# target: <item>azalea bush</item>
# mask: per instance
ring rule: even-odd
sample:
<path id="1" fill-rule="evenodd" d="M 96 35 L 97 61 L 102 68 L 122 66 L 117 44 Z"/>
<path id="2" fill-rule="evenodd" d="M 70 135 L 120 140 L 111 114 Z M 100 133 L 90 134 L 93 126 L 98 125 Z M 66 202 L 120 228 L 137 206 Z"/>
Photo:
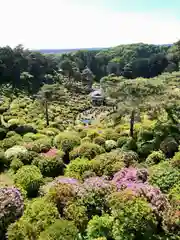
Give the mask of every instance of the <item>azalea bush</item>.
<path id="1" fill-rule="evenodd" d="M 105 143 L 105 148 L 107 152 L 111 151 L 113 149 L 117 148 L 117 144 L 116 141 L 112 140 L 106 140 Z"/>
<path id="2" fill-rule="evenodd" d="M 80 183 L 75 179 L 71 178 L 65 178 L 62 177 L 55 179 L 53 182 L 48 184 L 50 186 L 45 189 L 46 192 L 45 193 L 47 197 L 51 201 L 55 203 L 60 213 L 62 214 L 64 207 L 70 202 L 74 200 L 80 187 Z"/>
<path id="3" fill-rule="evenodd" d="M 131 167 L 129 166 L 137 165 L 135 164 L 139 161 L 139 157 L 137 153 L 133 151 L 126 151 L 122 153 L 122 157 L 121 158 L 124 163 L 126 167 Z"/>
<path id="4" fill-rule="evenodd" d="M 52 145 L 52 139 L 50 138 L 44 137 L 46 138 L 41 138 L 29 143 L 30 144 L 25 144 L 26 148 L 32 151 L 39 153 L 43 152 L 47 152 L 51 149 Z"/>
<path id="5" fill-rule="evenodd" d="M 81 233 L 85 233 L 84 232 L 86 229 L 88 221 L 87 210 L 87 209 L 84 205 L 79 203 L 78 201 L 73 201 L 75 202 L 69 202 L 65 207 L 63 211 L 63 215 L 65 219 L 69 220 L 74 222 L 75 225 Z"/>
<path id="6" fill-rule="evenodd" d="M 142 183 L 146 182 L 148 177 L 148 173 L 146 169 L 137 169 L 132 167 L 130 168 L 124 168 L 115 174 L 112 180 L 113 183 L 120 189 L 126 188 L 129 184 L 134 183 Z"/>
<path id="7" fill-rule="evenodd" d="M 137 149 L 137 145 L 135 139 L 131 138 L 128 138 L 125 144 L 123 144 L 122 149 L 124 151 L 135 151 L 136 153 Z"/>
<path id="8" fill-rule="evenodd" d="M 122 146 L 126 144 L 129 138 L 125 136 L 121 136 L 117 141 L 117 146 L 120 148 L 124 147 Z"/>
<path id="9" fill-rule="evenodd" d="M 178 151 L 178 144 L 176 140 L 172 137 L 168 137 L 166 138 L 161 142 L 160 146 L 160 150 L 162 150 L 166 156 L 170 158 L 171 157 L 173 157 L 174 153 Z"/>
<path id="10" fill-rule="evenodd" d="M 70 162 L 67 166 L 65 170 L 65 176 L 75 178 L 80 180 L 84 179 L 83 178 L 84 173 L 93 169 L 93 167 L 91 163 L 88 159 L 84 158 L 78 158 Z"/>
<path id="11" fill-rule="evenodd" d="M 109 205 L 111 209 L 111 213 L 114 218 L 112 233 L 114 239 L 122 239 L 133 240 L 137 238 L 146 240 L 147 239 L 151 239 L 156 231 L 157 227 L 157 223 L 156 218 L 152 210 L 147 202 L 142 198 L 134 196 L 129 189 L 121 192 L 111 194 L 109 197 Z"/>
<path id="12" fill-rule="evenodd" d="M 56 177 L 59 175 L 63 174 L 64 166 L 63 159 L 64 153 L 59 151 L 55 154 L 52 150 L 48 152 L 44 154 L 43 154 L 40 156 L 35 158 L 32 163 L 33 164 L 38 167 L 43 175 L 43 176 L 50 177 Z"/>
<path id="13" fill-rule="evenodd" d="M 168 195 L 170 202 L 171 200 L 172 205 L 176 207 L 180 210 L 180 182 L 177 182 L 170 190 Z"/>
<path id="14" fill-rule="evenodd" d="M 24 165 L 22 161 L 17 158 L 13 159 L 10 165 L 10 167 L 13 171 L 15 174 L 18 170 L 19 169 Z"/>
<path id="15" fill-rule="evenodd" d="M 1 143 L 0 144 L 1 147 L 5 150 L 6 150 L 16 145 L 18 145 L 22 144 L 22 137 L 19 135 L 17 134 L 8 138 L 3 139 Z"/>
<path id="16" fill-rule="evenodd" d="M 30 239 L 32 238 L 37 239 L 42 231 L 43 231 L 49 226 L 55 222 L 60 217 L 57 209 L 53 203 L 52 202 L 48 202 L 46 199 L 42 198 L 39 198 L 32 200 L 27 206 L 23 215 L 20 219 L 13 224 L 9 226 L 7 234 L 9 240 L 26 239 Z"/>
<path id="17" fill-rule="evenodd" d="M 170 207 L 164 214 L 163 218 L 163 222 L 162 225 L 164 230 L 166 234 L 170 236 L 170 239 L 178 239 L 178 238 L 180 235 L 180 213 L 179 209 L 176 208 L 178 207 Z"/>
<path id="18" fill-rule="evenodd" d="M 125 168 L 115 174 L 113 179 L 112 180 L 112 181 L 117 187 L 120 192 L 124 189 L 130 190 L 132 194 L 139 197 L 143 197 L 146 201 L 150 203 L 150 207 L 151 206 L 153 211 L 158 217 L 162 217 L 163 212 L 166 211 L 169 205 L 166 196 L 161 192 L 159 188 L 152 186 L 147 182 L 148 176 L 146 169 Z"/>
<path id="19" fill-rule="evenodd" d="M 5 188 L 0 188 L 0 235 L 2 239 L 3 237 L 4 231 L 5 231 L 9 224 L 13 223 L 15 221 L 20 217 L 22 216 L 24 208 L 24 205 L 23 198 L 20 191 L 17 188 L 13 187 L 3 187 Z"/>
<path id="20" fill-rule="evenodd" d="M 22 156 L 26 157 L 28 153 L 28 151 L 25 147 L 21 146 L 12 146 L 14 147 L 7 149 L 9 150 L 6 150 L 5 154 L 5 158 L 9 160 L 9 161 L 13 158 L 17 158 Z"/>
<path id="21" fill-rule="evenodd" d="M 152 165 L 157 164 L 161 162 L 166 160 L 164 153 L 161 151 L 154 151 L 146 158 L 146 162 L 148 165 Z"/>
<path id="22" fill-rule="evenodd" d="M 93 169 L 98 176 L 102 176 L 104 175 L 112 177 L 114 173 L 115 173 L 123 168 L 125 165 L 122 159 L 122 152 L 118 150 L 112 150 L 112 151 L 108 153 L 104 153 L 97 156 L 91 161 L 91 163 L 93 167 Z"/>
<path id="23" fill-rule="evenodd" d="M 113 217 L 106 214 L 107 215 L 98 216 L 94 216 L 89 222 L 87 228 L 87 235 L 88 239 L 98 239 L 96 238 L 104 237 L 108 239 L 112 239 L 112 231 L 114 219 Z"/>
<path id="24" fill-rule="evenodd" d="M 95 156 L 100 154 L 104 152 L 105 152 L 104 148 L 96 144 L 92 143 L 84 143 L 79 146 L 73 149 L 70 153 L 70 158 L 73 159 L 80 157 L 82 157 L 86 158 L 90 160 L 94 158 Z"/>
<path id="25" fill-rule="evenodd" d="M 92 177 L 87 179 L 86 179 L 79 190 L 77 195 L 80 200 L 81 203 L 86 207 L 87 207 L 87 213 L 89 217 L 94 216 L 92 215 L 97 215 L 102 214 L 105 210 L 106 212 L 106 196 L 108 196 L 111 192 L 115 191 L 116 187 L 107 180 L 103 179 L 105 178 L 96 177 Z"/>
<path id="26" fill-rule="evenodd" d="M 167 193 L 171 187 L 172 188 L 179 180 L 180 182 L 180 172 L 176 169 L 171 166 L 170 165 L 168 162 L 161 162 L 163 163 L 159 163 L 159 164 L 152 167 L 149 172 L 150 172 L 149 181 L 152 185 L 156 185 L 157 186 L 165 193 Z"/>
<path id="27" fill-rule="evenodd" d="M 45 231 L 41 233 L 39 238 L 37 239 L 40 240 L 75 240 L 78 238 L 78 230 L 74 224 L 73 222 L 65 220 L 56 220 L 55 223 L 48 227 Z"/>
<path id="28" fill-rule="evenodd" d="M 93 142 L 96 144 L 101 145 L 99 146 L 104 146 L 105 144 L 105 139 L 103 137 L 99 136 L 98 136 L 94 138 Z"/>
<path id="29" fill-rule="evenodd" d="M 171 161 L 172 168 L 173 167 L 180 169 L 180 152 L 176 152 L 174 156 Z"/>
<path id="30" fill-rule="evenodd" d="M 76 146 L 80 144 L 80 138 L 77 133 L 71 132 L 61 132 L 63 133 L 59 133 L 54 139 L 54 144 L 57 148 L 61 149 L 65 152 L 69 152 L 70 151 Z"/>
<path id="31" fill-rule="evenodd" d="M 15 184 L 22 186 L 22 188 L 26 191 L 27 191 L 28 196 L 36 196 L 40 187 L 43 182 L 43 177 L 40 171 L 37 167 L 33 165 L 29 166 L 28 165 L 20 168 L 17 172 L 14 177 L 14 180 Z"/>
<path id="32" fill-rule="evenodd" d="M 112 140 L 117 141 L 120 136 L 121 135 L 112 129 L 110 127 L 108 130 L 108 128 L 104 130 L 103 131 L 101 134 L 102 137 L 107 140 Z"/>

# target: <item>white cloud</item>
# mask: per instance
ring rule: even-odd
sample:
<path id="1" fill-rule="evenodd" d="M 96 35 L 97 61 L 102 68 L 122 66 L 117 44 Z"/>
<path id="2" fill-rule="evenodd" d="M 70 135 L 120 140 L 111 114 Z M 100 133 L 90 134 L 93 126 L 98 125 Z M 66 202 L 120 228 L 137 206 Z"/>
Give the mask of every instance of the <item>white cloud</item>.
<path id="1" fill-rule="evenodd" d="M 120 44 L 139 42 L 154 43 L 172 43 L 180 39 L 180 20 L 175 19 L 173 16 L 167 13 L 131 13 L 124 13 L 112 12 L 112 10 L 102 9 L 100 4 L 96 6 L 86 4 L 82 4 L 82 0 L 79 0 L 79 4 L 75 4 L 75 0 L 15 0 L 1 0 L 0 29 L 1 29 L 0 46 L 5 45 L 9 45 L 13 47 L 21 43 L 28 48 L 61 48 L 96 47 L 103 47 L 114 46 Z"/>

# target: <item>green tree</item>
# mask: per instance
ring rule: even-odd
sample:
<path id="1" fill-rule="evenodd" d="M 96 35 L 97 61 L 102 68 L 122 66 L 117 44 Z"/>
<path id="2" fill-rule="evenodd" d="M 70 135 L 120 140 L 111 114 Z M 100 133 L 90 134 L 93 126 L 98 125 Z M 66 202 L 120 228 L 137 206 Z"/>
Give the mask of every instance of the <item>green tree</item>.
<path id="1" fill-rule="evenodd" d="M 118 110 L 117 110 L 119 115 L 130 114 L 130 130 L 129 134 L 132 138 L 134 135 L 134 128 L 135 114 L 137 110 L 142 110 L 147 107 L 145 106 L 149 103 L 154 101 L 154 97 L 158 95 L 162 95 L 164 87 L 161 81 L 157 81 L 149 79 L 144 79 L 138 78 L 140 79 L 132 80 L 128 80 L 121 81 L 113 88 L 108 88 L 107 92 L 110 97 L 116 99 L 118 103 Z"/>
<path id="2" fill-rule="evenodd" d="M 49 125 L 49 121 L 48 104 L 51 100 L 52 101 L 62 100 L 64 96 L 64 92 L 62 88 L 60 88 L 60 85 L 56 84 L 50 84 L 52 85 L 45 84 L 41 89 L 38 95 L 38 97 L 43 105 L 45 110 L 45 117 L 47 126 Z"/>

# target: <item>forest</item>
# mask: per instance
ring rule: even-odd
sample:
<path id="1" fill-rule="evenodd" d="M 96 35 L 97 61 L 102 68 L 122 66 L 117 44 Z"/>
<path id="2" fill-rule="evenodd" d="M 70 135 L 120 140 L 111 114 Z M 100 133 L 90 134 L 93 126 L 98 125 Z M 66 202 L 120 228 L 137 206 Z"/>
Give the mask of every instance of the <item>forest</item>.
<path id="1" fill-rule="evenodd" d="M 0 103 L 0 240 L 180 240 L 180 86 L 180 41 L 171 45 L 150 45 L 141 43 L 128 45 L 123 45 L 103 50 L 80 50 L 64 54 L 45 54 L 25 49 L 20 45 L 13 49 L 8 46 L 0 48 L 0 86 L 1 90 Z"/>

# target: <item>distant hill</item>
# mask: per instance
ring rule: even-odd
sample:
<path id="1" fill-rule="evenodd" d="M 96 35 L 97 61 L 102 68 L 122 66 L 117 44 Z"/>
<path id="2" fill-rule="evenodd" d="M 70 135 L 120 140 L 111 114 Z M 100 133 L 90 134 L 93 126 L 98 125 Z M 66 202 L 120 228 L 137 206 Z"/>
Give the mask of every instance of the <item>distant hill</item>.
<path id="1" fill-rule="evenodd" d="M 44 49 L 32 50 L 34 51 L 43 53 L 48 54 L 60 54 L 74 52 L 81 50 L 93 51 L 98 50 L 96 51 L 101 50 L 108 49 L 106 48 L 78 48 L 80 49 L 76 48 L 78 49 Z"/>
<path id="2" fill-rule="evenodd" d="M 62 54 L 66 53 L 75 52 L 81 50 L 93 51 L 97 51 L 109 49 L 110 48 L 104 48 L 98 47 L 100 48 L 82 48 L 66 49 L 35 49 L 31 51 L 40 52 L 46 54 Z M 174 44 L 159 44 L 159 46 L 165 46 L 169 47 L 173 45 Z M 126 44 L 122 45 L 119 46 L 126 46 Z M 129 45 L 128 43 L 127 45 Z"/>

